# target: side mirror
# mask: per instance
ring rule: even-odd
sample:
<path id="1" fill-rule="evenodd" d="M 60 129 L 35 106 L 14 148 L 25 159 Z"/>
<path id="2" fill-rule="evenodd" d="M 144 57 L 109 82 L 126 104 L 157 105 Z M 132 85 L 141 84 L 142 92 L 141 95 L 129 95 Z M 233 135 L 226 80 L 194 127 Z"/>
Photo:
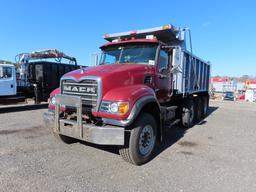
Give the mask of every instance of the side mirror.
<path id="1" fill-rule="evenodd" d="M 166 68 L 162 68 L 158 71 L 162 74 L 165 75 L 167 75 L 167 71 L 168 72 Z"/>
<path id="2" fill-rule="evenodd" d="M 91 54 L 91 66 L 96 66 L 99 64 L 99 60 L 98 57 L 99 59 L 99 54 L 98 53 L 95 53 Z"/>

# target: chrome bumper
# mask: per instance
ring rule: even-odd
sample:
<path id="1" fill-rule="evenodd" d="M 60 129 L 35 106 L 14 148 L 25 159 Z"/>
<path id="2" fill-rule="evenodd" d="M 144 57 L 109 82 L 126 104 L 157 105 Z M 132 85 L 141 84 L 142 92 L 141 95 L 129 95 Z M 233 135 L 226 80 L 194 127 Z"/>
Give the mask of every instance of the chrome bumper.
<path id="1" fill-rule="evenodd" d="M 110 125 L 102 126 L 98 126 L 87 124 L 82 121 L 82 105 L 81 98 L 76 96 L 58 95 L 56 97 L 56 104 L 54 113 L 50 112 L 44 114 L 44 122 L 46 126 L 52 127 L 54 132 L 67 136 L 81 140 L 96 144 L 105 145 L 124 145 L 124 127 L 108 126 Z M 77 108 L 77 121 L 60 118 L 60 105 L 63 105 Z"/>

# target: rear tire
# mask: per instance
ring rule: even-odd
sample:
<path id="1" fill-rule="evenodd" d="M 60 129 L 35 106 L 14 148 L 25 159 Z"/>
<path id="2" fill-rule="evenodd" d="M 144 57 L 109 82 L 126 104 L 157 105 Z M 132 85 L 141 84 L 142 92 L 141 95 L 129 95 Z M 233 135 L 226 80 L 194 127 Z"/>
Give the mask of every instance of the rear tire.
<path id="1" fill-rule="evenodd" d="M 124 147 L 122 147 L 119 151 L 119 153 L 125 161 L 135 165 L 141 165 L 146 163 L 151 160 L 154 154 L 156 144 L 157 132 L 157 124 L 155 119 L 151 114 L 145 113 L 141 113 L 135 122 L 131 127 L 130 137 L 127 140 Z"/>
<path id="2" fill-rule="evenodd" d="M 202 110 L 203 108 L 202 113 L 202 117 L 205 118 L 207 116 L 209 107 L 209 98 L 206 96 L 202 98 L 202 102 L 203 100 L 202 105 Z"/>
<path id="3" fill-rule="evenodd" d="M 192 99 L 191 99 L 187 101 L 186 101 L 183 107 L 182 116 L 182 125 L 186 128 L 191 128 L 193 126 L 195 113 L 194 107 L 194 103 Z"/>
<path id="4" fill-rule="evenodd" d="M 198 97 L 195 98 L 195 103 L 194 101 L 195 107 L 195 121 L 196 123 L 201 121 L 202 117 L 203 109 L 202 98 L 198 96 Z"/>

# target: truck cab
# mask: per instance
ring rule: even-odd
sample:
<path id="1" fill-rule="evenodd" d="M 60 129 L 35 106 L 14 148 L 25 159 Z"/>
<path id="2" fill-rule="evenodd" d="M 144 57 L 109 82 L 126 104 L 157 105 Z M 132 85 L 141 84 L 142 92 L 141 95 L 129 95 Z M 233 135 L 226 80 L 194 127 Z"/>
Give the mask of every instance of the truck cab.
<path id="1" fill-rule="evenodd" d="M 194 121 L 206 115 L 208 106 L 208 94 L 210 69 L 209 64 L 185 50 L 184 30 L 170 25 L 154 28 L 120 33 L 106 34 L 104 37 L 108 42 L 100 47 L 102 53 L 99 65 L 93 67 L 83 68 L 67 73 L 60 79 L 60 87 L 51 93 L 49 100 L 49 112 L 44 114 L 45 126 L 51 126 L 55 137 L 66 143 L 70 143 L 77 139 L 101 145 L 118 145 L 120 155 L 127 161 L 133 164 L 140 165 L 149 161 L 153 156 L 157 143 L 163 140 L 165 130 L 180 122 L 186 127 L 191 127 Z"/>
<path id="2" fill-rule="evenodd" d="M 129 80 L 134 80 L 137 82 L 130 82 L 130 84 L 144 84 L 152 88 L 155 92 L 158 99 L 160 103 L 169 102 L 172 89 L 172 75 L 171 71 L 172 67 L 172 52 L 167 50 L 163 48 L 164 44 L 158 40 L 142 39 L 133 40 L 116 42 L 106 44 L 101 47 L 102 53 L 99 65 L 115 65 L 126 66 L 133 70 L 130 73 L 134 72 L 135 73 L 130 75 Z M 137 68 L 141 68 L 141 70 L 137 72 Z M 135 77 L 130 78 L 135 75 Z"/>
<path id="3" fill-rule="evenodd" d="M 16 79 L 16 70 L 14 65 L 8 64 L 0 64 L 0 97 L 5 96 L 12 96 L 16 95 L 17 90 Z"/>

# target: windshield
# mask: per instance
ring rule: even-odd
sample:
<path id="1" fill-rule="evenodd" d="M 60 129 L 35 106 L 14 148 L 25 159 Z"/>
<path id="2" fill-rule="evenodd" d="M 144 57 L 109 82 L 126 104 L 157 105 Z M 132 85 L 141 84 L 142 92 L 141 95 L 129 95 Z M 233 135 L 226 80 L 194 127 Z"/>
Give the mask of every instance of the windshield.
<path id="1" fill-rule="evenodd" d="M 12 76 L 12 68 L 10 67 L 1 67 L 0 65 L 0 79 L 11 78 Z"/>
<path id="2" fill-rule="evenodd" d="M 100 64 L 108 64 L 127 63 L 146 64 L 150 65 L 154 65 L 155 61 L 157 46 L 156 44 L 132 44 L 128 44 L 130 45 L 112 46 L 107 48 L 103 50 L 100 61 Z"/>

